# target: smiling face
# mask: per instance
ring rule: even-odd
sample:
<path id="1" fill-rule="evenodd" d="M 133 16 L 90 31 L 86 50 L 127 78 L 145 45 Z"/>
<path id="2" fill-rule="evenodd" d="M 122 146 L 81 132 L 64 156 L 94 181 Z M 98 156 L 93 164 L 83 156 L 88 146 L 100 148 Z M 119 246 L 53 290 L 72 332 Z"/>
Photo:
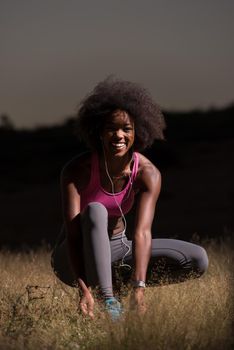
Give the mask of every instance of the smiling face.
<path id="1" fill-rule="evenodd" d="M 134 143 L 135 131 L 133 118 L 130 117 L 127 112 L 120 110 L 116 110 L 111 116 L 107 118 L 101 136 L 104 149 L 107 154 L 111 156 L 124 156 L 130 150 Z"/>

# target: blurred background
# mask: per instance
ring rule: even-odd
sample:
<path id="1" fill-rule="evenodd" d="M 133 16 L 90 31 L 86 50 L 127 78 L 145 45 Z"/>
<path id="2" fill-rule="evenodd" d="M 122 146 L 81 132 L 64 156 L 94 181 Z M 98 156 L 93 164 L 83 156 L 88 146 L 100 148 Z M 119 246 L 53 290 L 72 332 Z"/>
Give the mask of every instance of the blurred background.
<path id="1" fill-rule="evenodd" d="M 1 49 L 0 120 L 0 245 L 13 248 L 34 247 L 44 242 L 53 245 L 62 224 L 59 178 L 62 167 L 71 158 L 86 148 L 74 137 L 74 125 L 76 109 L 82 98 L 100 81 L 112 74 L 119 78 L 136 82 L 146 87 L 162 108 L 167 124 L 166 141 L 154 143 L 153 147 L 145 152 L 161 171 L 163 180 L 161 193 L 158 203 L 152 233 L 156 237 L 174 237 L 187 240 L 202 238 L 221 237 L 234 232 L 234 87 L 234 48 L 233 44 L 234 24 L 234 2 L 230 0 L 179 1 L 105 1 L 53 0 L 41 1 L 31 0 L 11 1 L 1 0 L 0 5 L 0 44 Z"/>

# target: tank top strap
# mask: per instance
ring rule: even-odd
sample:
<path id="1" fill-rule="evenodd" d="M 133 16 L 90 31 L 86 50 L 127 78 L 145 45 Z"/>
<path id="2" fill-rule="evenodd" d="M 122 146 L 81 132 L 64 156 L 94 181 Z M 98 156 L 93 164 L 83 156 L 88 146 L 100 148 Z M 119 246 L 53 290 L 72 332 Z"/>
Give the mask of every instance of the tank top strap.
<path id="1" fill-rule="evenodd" d="M 136 178 L 138 170 L 139 162 L 139 156 L 137 152 L 134 152 L 133 155 L 134 159 L 134 163 L 132 172 L 131 177 L 131 182 L 133 182 Z"/>

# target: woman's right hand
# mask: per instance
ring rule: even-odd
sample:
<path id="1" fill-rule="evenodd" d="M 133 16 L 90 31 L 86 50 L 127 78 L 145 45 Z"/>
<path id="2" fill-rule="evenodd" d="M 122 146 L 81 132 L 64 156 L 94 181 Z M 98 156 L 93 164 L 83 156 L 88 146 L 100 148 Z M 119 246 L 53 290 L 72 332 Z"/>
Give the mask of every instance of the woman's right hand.
<path id="1" fill-rule="evenodd" d="M 88 316 L 93 319 L 94 317 L 93 308 L 94 310 L 94 300 L 92 295 L 90 291 L 85 291 L 82 296 L 79 303 L 81 311 L 84 314 L 82 315 Z"/>

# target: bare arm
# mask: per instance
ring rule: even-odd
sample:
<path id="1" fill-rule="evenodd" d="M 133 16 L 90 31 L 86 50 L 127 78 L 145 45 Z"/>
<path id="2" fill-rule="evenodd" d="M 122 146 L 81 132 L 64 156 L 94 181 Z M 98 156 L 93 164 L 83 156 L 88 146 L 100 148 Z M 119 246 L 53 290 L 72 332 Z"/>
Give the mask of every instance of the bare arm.
<path id="1" fill-rule="evenodd" d="M 92 318 L 94 317 L 93 308 L 94 304 L 94 300 L 90 290 L 85 283 L 84 272 L 83 252 L 82 247 L 82 239 L 80 221 L 80 197 L 77 184 L 74 183 L 73 171 L 68 167 L 63 170 L 61 176 L 61 187 L 62 197 L 63 211 L 65 226 L 67 234 L 68 246 L 68 252 L 70 260 L 72 264 L 73 269 L 77 277 L 77 282 L 82 292 L 82 296 L 80 300 L 80 306 L 81 310 L 84 315 L 88 315 Z"/>
<path id="2" fill-rule="evenodd" d="M 138 200 L 138 204 L 136 213 L 135 226 L 133 237 L 133 249 L 135 265 L 134 278 L 137 280 L 141 280 L 145 281 L 148 264 L 151 252 L 151 228 L 154 216 L 156 204 L 160 192 L 161 184 L 161 176 L 159 171 L 151 164 L 146 165 L 142 171 L 141 180 L 141 188 Z"/>
<path id="3" fill-rule="evenodd" d="M 86 292 L 88 288 L 85 283 L 83 274 L 84 270 L 82 254 L 81 234 L 80 225 L 80 196 L 77 187 L 73 181 L 72 173 L 69 169 L 65 168 L 62 172 L 61 177 L 61 185 L 62 199 L 63 213 L 65 225 L 67 236 L 69 253 L 69 257 L 71 261 L 73 269 L 77 277 L 77 281 L 82 291 Z"/>
<path id="4" fill-rule="evenodd" d="M 161 176 L 159 171 L 150 162 L 146 162 L 141 172 L 139 182 L 140 192 L 138 200 L 138 204 L 136 213 L 135 226 L 133 236 L 133 245 L 134 269 L 132 279 L 136 281 L 145 281 L 146 279 L 147 268 L 151 253 L 151 242 L 152 244 L 151 228 L 154 216 L 156 204 L 160 192 L 161 186 Z M 140 288 L 136 288 L 134 297 L 137 304 L 142 302 L 144 289 Z"/>

